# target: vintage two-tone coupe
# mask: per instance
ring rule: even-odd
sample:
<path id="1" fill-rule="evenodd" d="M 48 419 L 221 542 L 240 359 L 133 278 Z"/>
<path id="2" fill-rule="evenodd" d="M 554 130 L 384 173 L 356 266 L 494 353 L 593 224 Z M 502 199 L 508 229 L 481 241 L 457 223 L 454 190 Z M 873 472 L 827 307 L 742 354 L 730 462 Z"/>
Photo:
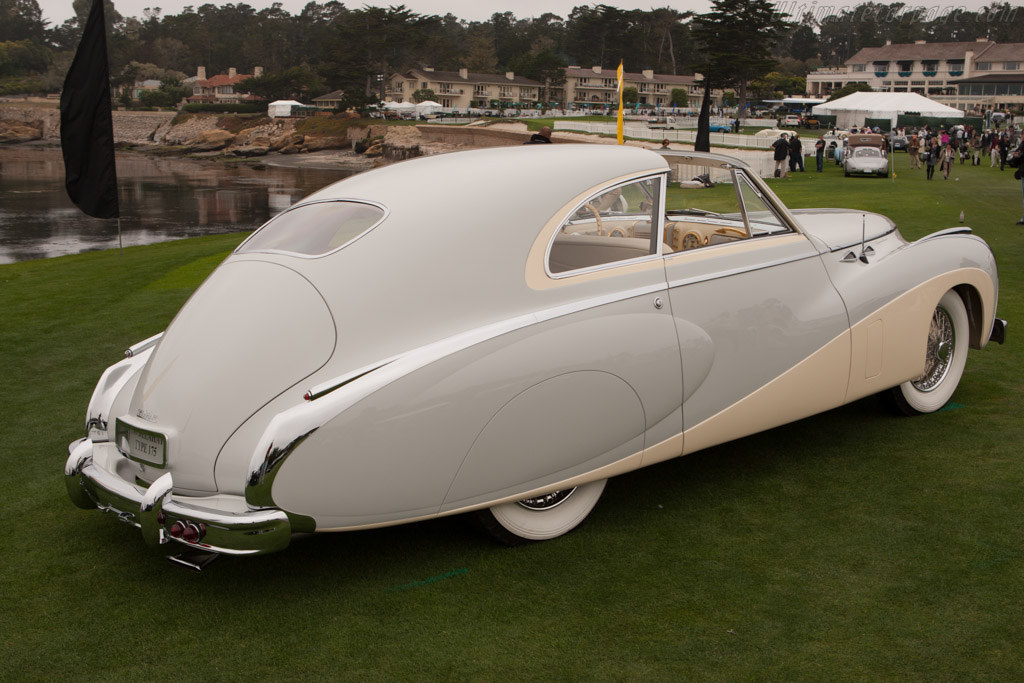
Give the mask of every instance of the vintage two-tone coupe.
<path id="1" fill-rule="evenodd" d="M 199 288 L 163 333 L 138 344 L 102 375 L 88 406 L 85 438 L 72 444 L 64 472 L 69 496 L 81 508 L 107 510 L 139 528 L 147 543 L 177 543 L 193 567 L 218 554 L 251 555 L 282 550 L 296 533 L 364 529 L 471 512 L 498 538 L 511 543 L 557 537 L 578 525 L 594 507 L 608 478 L 797 420 L 883 391 L 907 414 L 934 412 L 948 402 L 962 376 L 968 351 L 1003 339 L 1005 323 L 996 318 L 997 270 L 992 251 L 969 228 L 953 227 L 909 244 L 883 215 L 836 209 L 790 211 L 747 166 L 730 157 L 600 145 L 558 145 L 468 151 L 417 159 L 354 176 L 321 190 L 273 218 L 240 245 Z M 687 181 L 706 172 L 715 186 Z"/>

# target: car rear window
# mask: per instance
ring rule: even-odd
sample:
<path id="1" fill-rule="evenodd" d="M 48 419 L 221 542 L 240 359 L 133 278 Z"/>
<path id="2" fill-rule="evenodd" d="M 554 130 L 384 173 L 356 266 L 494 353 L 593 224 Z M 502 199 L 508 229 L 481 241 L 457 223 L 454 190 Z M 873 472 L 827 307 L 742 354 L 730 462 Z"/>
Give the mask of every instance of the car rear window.
<path id="1" fill-rule="evenodd" d="M 328 201 L 301 205 L 283 212 L 269 221 L 238 248 L 237 253 L 264 252 L 269 251 L 290 253 L 305 256 L 321 256 L 340 249 L 375 227 L 386 215 L 385 210 L 377 205 L 351 201 Z"/>

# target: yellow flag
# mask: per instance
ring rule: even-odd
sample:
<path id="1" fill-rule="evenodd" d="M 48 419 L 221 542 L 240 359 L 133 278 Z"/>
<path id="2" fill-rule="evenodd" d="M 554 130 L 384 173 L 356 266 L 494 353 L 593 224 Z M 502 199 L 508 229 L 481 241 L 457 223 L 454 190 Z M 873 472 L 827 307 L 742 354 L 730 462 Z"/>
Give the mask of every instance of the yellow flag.
<path id="1" fill-rule="evenodd" d="M 624 88 L 623 71 L 623 65 L 621 59 L 617 71 L 617 78 L 618 96 L 619 100 L 618 105 L 617 128 L 617 143 L 623 145 L 623 92 Z"/>

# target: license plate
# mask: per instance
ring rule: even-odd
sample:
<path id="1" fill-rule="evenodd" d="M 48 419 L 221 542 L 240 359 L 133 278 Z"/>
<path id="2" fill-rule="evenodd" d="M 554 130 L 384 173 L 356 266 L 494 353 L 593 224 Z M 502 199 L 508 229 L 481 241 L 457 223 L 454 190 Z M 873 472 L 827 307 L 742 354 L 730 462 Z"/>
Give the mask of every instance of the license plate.
<path id="1" fill-rule="evenodd" d="M 118 450 L 134 460 L 159 467 L 164 467 L 166 460 L 166 439 L 165 435 L 153 431 L 141 429 L 127 424 L 118 419 L 116 423 L 116 443 Z"/>

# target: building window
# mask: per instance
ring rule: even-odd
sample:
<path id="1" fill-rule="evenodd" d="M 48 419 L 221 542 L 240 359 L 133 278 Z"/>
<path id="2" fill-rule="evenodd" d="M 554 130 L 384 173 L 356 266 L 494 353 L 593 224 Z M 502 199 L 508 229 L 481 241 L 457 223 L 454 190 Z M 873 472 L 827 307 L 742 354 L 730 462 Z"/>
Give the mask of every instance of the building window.
<path id="1" fill-rule="evenodd" d="M 867 69 L 865 64 L 855 64 L 853 65 L 852 66 L 852 71 L 855 72 L 863 72 Z"/>
<path id="2" fill-rule="evenodd" d="M 991 70 L 992 64 L 991 62 L 978 62 L 976 65 L 976 69 L 979 71 L 986 71 Z"/>
<path id="3" fill-rule="evenodd" d="M 488 94 L 488 90 L 487 86 L 483 85 L 475 85 L 474 88 L 474 96 L 486 97 Z"/>
<path id="4" fill-rule="evenodd" d="M 613 88 L 617 87 L 617 80 L 615 79 L 607 78 L 602 80 L 603 87 L 609 88 Z"/>
<path id="5" fill-rule="evenodd" d="M 1004 70 L 1020 70 L 1020 62 L 1012 61 L 1014 62 L 1005 62 L 1004 66 Z"/>

